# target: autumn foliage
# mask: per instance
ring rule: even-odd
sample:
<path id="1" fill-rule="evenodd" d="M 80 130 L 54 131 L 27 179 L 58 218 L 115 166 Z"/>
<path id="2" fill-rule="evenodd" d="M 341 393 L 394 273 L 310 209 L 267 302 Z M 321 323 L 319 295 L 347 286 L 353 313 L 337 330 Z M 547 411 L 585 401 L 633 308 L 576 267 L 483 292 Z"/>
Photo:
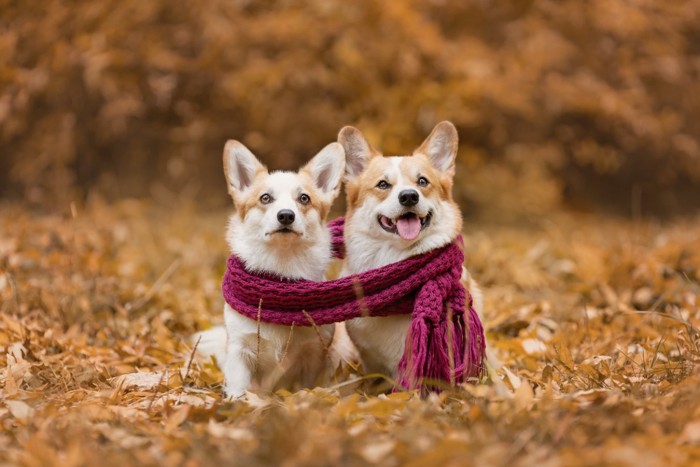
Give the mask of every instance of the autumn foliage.
<path id="1" fill-rule="evenodd" d="M 223 401 L 221 372 L 209 361 L 191 360 L 193 347 L 187 336 L 221 318 L 220 280 L 227 253 L 221 230 L 226 214 L 204 215 L 188 208 L 169 213 L 132 200 L 109 206 L 94 202 L 86 211 L 38 217 L 11 206 L 0 211 L 0 373 L 0 463 L 11 465 L 335 465 L 691 465 L 700 462 L 700 400 L 696 395 L 700 384 L 700 269 L 699 221 L 663 225 L 560 216 L 526 228 L 471 225 L 465 236 L 470 268 L 485 288 L 488 337 L 502 365 L 485 384 L 463 386 L 422 400 L 416 393 L 365 394 L 342 375 L 329 386 L 293 393 L 251 395 L 246 401 Z"/>
<path id="2" fill-rule="evenodd" d="M 48 205 L 82 199 L 94 189 L 113 196 L 140 195 L 225 200 L 219 156 L 226 138 L 240 138 L 274 168 L 296 167 L 330 141 L 345 123 L 360 126 L 376 146 L 392 154 L 409 152 L 438 120 L 451 119 L 461 135 L 459 199 L 468 212 L 500 216 L 540 214 L 566 203 L 579 207 L 612 209 L 624 214 L 682 212 L 700 193 L 700 47 L 700 2 L 696 1 L 478 1 L 445 0 L 269 2 L 104 0 L 86 3 L 51 0 L 41 3 L 0 1 L 0 191 Z"/>

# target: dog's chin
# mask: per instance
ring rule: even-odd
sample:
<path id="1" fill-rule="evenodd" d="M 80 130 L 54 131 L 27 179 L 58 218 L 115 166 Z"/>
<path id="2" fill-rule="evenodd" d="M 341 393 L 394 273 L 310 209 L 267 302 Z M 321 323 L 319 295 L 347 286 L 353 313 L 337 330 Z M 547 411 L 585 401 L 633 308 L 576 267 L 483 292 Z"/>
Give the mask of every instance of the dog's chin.
<path id="1" fill-rule="evenodd" d="M 282 242 L 293 241 L 303 237 L 303 234 L 300 232 L 291 228 L 285 227 L 270 231 L 265 234 L 266 239 L 270 241 L 280 241 Z"/>
<path id="2" fill-rule="evenodd" d="M 405 241 L 416 241 L 422 236 L 424 232 L 430 228 L 432 222 L 433 212 L 431 209 L 425 216 L 421 217 L 416 212 L 406 212 L 395 218 L 391 218 L 380 213 L 377 217 L 377 222 L 383 231 Z"/>

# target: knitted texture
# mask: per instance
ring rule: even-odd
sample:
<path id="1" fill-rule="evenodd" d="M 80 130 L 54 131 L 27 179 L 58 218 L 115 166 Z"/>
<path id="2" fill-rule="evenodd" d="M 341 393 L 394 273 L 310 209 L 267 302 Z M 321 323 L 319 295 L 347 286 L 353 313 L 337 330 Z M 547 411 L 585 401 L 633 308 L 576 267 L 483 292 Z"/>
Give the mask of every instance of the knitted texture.
<path id="1" fill-rule="evenodd" d="M 288 280 L 274 275 L 249 272 L 242 261 L 234 255 L 229 257 L 222 288 L 225 301 L 235 310 L 246 317 L 268 323 L 291 326 L 313 326 L 339 322 L 358 317 L 411 314 L 412 318 L 403 354 L 397 369 L 398 383 L 405 388 L 427 387 L 430 381 L 457 383 L 484 375 L 485 339 L 482 324 L 473 307 L 472 298 L 460 281 L 464 257 L 462 236 L 447 246 L 388 265 L 358 274 L 329 281 Z M 333 254 L 340 259 L 344 254 L 343 229 L 345 218 L 337 218 L 328 225 L 333 241 Z"/>

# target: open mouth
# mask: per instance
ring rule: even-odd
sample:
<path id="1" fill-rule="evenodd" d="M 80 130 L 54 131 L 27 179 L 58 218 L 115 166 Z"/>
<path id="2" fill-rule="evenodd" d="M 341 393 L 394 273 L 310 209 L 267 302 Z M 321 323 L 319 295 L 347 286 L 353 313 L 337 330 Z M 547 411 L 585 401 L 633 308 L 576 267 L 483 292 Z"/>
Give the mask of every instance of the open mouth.
<path id="1" fill-rule="evenodd" d="M 394 220 L 382 215 L 378 215 L 378 221 L 380 225 L 385 231 L 399 235 L 402 239 L 409 240 L 414 240 L 420 235 L 421 231 L 429 226 L 432 216 L 432 211 L 429 211 L 427 215 L 421 218 L 416 214 L 412 212 L 405 213 Z"/>

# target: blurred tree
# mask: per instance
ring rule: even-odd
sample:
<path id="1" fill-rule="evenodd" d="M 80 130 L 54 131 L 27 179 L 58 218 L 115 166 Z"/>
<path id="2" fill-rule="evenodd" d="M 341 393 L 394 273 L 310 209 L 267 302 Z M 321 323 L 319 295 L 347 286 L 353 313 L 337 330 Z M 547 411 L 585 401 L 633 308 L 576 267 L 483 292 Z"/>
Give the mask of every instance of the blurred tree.
<path id="1" fill-rule="evenodd" d="M 374 145 L 388 153 L 406 153 L 419 143 L 438 120 L 450 119 L 457 125 L 462 140 L 457 195 L 468 211 L 497 216 L 543 214 L 565 202 L 578 206 L 629 212 L 682 212 L 700 197 L 700 1 L 594 0 L 588 2 L 507 0 L 495 3 L 477 0 L 311 1 L 256 2 L 219 0 L 170 2 L 125 0 L 23 2 L 0 0 L 0 189 L 4 195 L 19 196 L 46 206 L 83 197 L 93 189 L 111 196 L 152 196 L 226 200 L 219 154 L 227 137 L 240 139 L 273 168 L 295 168 L 331 140 L 345 123 L 361 127 Z"/>

